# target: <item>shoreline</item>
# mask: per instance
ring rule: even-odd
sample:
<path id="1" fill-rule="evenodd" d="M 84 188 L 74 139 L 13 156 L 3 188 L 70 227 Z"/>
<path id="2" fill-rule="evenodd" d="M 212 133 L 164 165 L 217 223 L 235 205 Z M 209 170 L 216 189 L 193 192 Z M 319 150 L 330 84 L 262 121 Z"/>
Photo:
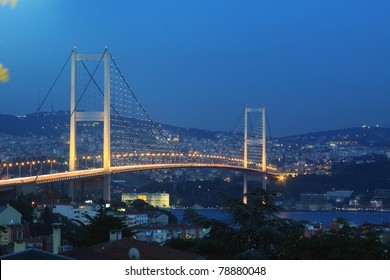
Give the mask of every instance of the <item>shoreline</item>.
<path id="1" fill-rule="evenodd" d="M 378 209 L 374 209 L 370 208 L 366 209 L 344 208 L 337 208 L 339 209 L 327 210 L 304 210 L 286 209 L 282 209 L 278 212 L 314 212 L 312 213 L 318 212 L 322 213 L 329 212 L 329 213 L 334 212 L 354 212 L 359 213 L 357 212 L 366 213 L 390 213 L 390 209 L 386 208 Z M 162 208 L 160 209 L 169 210 L 184 210 L 188 209 L 197 210 L 215 210 L 224 211 L 224 208 L 218 208 L 216 207 L 212 208 L 212 207 L 208 208 L 204 208 L 180 207 L 170 207 L 168 208 Z"/>

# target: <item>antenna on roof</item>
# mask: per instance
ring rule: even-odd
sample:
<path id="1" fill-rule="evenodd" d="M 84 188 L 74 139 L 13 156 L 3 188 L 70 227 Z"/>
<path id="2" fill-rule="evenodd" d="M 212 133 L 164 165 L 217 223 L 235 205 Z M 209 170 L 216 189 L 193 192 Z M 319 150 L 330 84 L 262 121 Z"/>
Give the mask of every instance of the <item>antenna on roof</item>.
<path id="1" fill-rule="evenodd" d="M 138 249 L 134 248 L 130 248 L 128 254 L 129 252 L 129 258 L 132 260 L 139 260 L 140 258 L 140 253 Z"/>

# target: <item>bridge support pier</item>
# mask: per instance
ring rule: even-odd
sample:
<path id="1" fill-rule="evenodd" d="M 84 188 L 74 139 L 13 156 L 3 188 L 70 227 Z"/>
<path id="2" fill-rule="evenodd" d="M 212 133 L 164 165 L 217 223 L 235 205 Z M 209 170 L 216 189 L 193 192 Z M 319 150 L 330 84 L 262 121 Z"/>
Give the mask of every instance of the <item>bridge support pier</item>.
<path id="1" fill-rule="evenodd" d="M 247 204 L 247 196 L 246 198 L 247 189 L 248 177 L 246 173 L 244 173 L 243 184 L 243 203 L 246 204 Z"/>
<path id="2" fill-rule="evenodd" d="M 107 202 L 110 202 L 111 200 L 111 187 L 110 189 L 111 183 L 111 175 L 109 174 L 107 175 L 105 175 L 103 179 L 103 200 Z"/>
<path id="3" fill-rule="evenodd" d="M 68 192 L 70 197 L 71 197 L 72 201 L 76 200 L 75 199 L 75 181 L 69 181 L 69 188 Z"/>
<path id="4" fill-rule="evenodd" d="M 244 114 L 244 157 L 243 164 L 244 168 L 248 168 L 248 145 L 252 144 L 261 145 L 261 170 L 263 173 L 261 181 L 262 181 L 262 188 L 265 192 L 266 188 L 266 173 L 267 169 L 266 166 L 267 162 L 266 151 L 266 120 L 265 107 L 259 108 L 251 108 L 245 107 Z M 251 138 L 248 132 L 249 116 L 250 112 L 256 112 L 261 113 L 261 121 L 262 119 L 261 126 L 261 139 L 254 139 L 253 135 Z M 247 192 L 247 185 L 249 180 L 248 177 L 249 174 L 244 173 L 243 186 L 243 192 L 245 196 Z M 245 205 L 247 203 L 247 199 L 244 195 L 243 201 Z M 259 181 L 259 178 L 257 178 L 253 181 Z M 251 180 L 253 177 L 255 176 L 251 176 Z M 259 143 L 256 141 L 260 140 Z"/>
<path id="5" fill-rule="evenodd" d="M 107 49 L 106 49 L 103 54 L 78 54 L 74 49 L 72 53 L 71 76 L 70 110 L 71 114 L 70 119 L 69 172 L 77 171 L 77 151 L 76 142 L 77 123 L 82 121 L 87 122 L 103 122 L 103 163 L 104 171 L 108 174 L 103 176 L 98 184 L 100 186 L 102 180 L 103 190 L 103 200 L 108 202 L 111 200 L 110 191 L 110 175 L 109 175 L 111 164 L 111 157 L 110 124 L 110 111 L 111 107 L 110 98 L 111 93 L 110 90 L 110 55 Z M 83 61 L 86 60 L 104 61 L 104 102 L 103 111 L 77 111 L 76 94 L 76 67 L 77 61 Z M 76 193 L 75 186 L 79 184 L 74 181 L 69 183 L 69 194 L 74 201 Z M 91 181 L 84 181 L 83 179 L 82 184 L 83 188 L 91 184 Z"/>
<path id="6" fill-rule="evenodd" d="M 69 195 L 73 201 L 77 201 L 85 198 L 93 192 L 95 192 L 95 196 L 97 189 L 102 194 L 102 198 L 104 202 L 111 202 L 111 175 L 106 175 L 88 179 L 86 178 L 77 180 L 69 181 L 69 187 L 68 191 Z"/>
<path id="7" fill-rule="evenodd" d="M 265 192 L 266 188 L 266 175 L 265 173 L 259 176 L 258 174 L 252 174 L 244 173 L 243 180 L 243 203 L 246 204 L 247 204 L 247 197 L 245 196 L 248 191 L 248 182 L 250 181 L 257 182 L 261 182 L 262 186 L 262 188 Z"/>
<path id="8" fill-rule="evenodd" d="M 266 188 L 266 180 L 267 178 L 265 172 L 262 176 L 262 188 L 265 192 Z"/>

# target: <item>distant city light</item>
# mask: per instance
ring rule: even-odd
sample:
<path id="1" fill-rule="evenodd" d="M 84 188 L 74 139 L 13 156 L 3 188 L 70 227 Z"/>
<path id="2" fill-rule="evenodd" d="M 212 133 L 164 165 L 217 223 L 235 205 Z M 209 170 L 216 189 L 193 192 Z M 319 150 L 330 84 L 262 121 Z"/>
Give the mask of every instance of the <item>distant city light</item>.
<path id="1" fill-rule="evenodd" d="M 287 178 L 282 175 L 281 175 L 279 176 L 278 177 L 279 182 L 285 182 L 286 179 Z"/>

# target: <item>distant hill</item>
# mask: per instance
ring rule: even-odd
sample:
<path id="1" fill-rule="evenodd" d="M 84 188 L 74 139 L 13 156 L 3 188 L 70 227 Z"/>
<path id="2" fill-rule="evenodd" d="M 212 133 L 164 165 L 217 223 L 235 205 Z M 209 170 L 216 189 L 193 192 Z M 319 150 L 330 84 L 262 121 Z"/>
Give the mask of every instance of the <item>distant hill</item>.
<path id="1" fill-rule="evenodd" d="M 276 189 L 283 191 L 288 199 L 294 199 L 298 200 L 300 193 L 305 192 L 318 193 L 322 193 L 333 190 L 350 190 L 354 191 L 355 195 L 362 194 L 370 198 L 375 197 L 375 189 L 390 189 L 390 160 L 382 157 L 370 162 L 365 162 L 360 164 L 348 163 L 341 163 L 332 167 L 332 176 L 311 174 L 309 175 L 300 175 L 294 178 L 289 178 L 286 184 L 282 187 L 276 185 Z"/>
<path id="2" fill-rule="evenodd" d="M 272 139 L 278 142 L 295 144 L 299 147 L 310 144 L 323 144 L 331 141 L 340 142 L 348 142 L 366 146 L 390 147 L 390 128 L 364 126 L 362 127 L 349 128 L 336 130 L 323 131 Z M 17 136 L 35 135 L 56 136 L 69 132 L 69 112 L 65 111 L 58 111 L 54 112 L 43 112 L 36 114 L 29 114 L 20 116 L 8 115 L 4 115 L 0 114 L 0 133 L 9 134 Z M 161 128 L 169 130 L 172 133 L 187 138 L 206 138 L 212 140 L 216 139 L 218 134 L 231 134 L 228 132 L 220 132 L 194 128 L 184 128 L 171 125 L 162 124 L 158 124 Z"/>
<path id="3" fill-rule="evenodd" d="M 0 114 L 0 133 L 15 135 L 16 136 L 37 135 L 54 136 L 59 135 L 65 132 L 69 132 L 69 112 L 61 111 L 56 112 L 43 112 L 35 114 L 19 115 L 4 115 Z"/>
<path id="4" fill-rule="evenodd" d="M 364 126 L 362 127 L 348 128 L 336 130 L 323 131 L 292 136 L 277 138 L 278 141 L 284 143 L 298 144 L 298 146 L 301 146 L 309 144 L 324 144 L 331 141 L 337 142 L 341 142 L 353 144 L 357 144 L 365 146 L 380 147 L 390 147 L 390 128 Z"/>
<path id="5" fill-rule="evenodd" d="M 57 111 L 55 112 L 44 112 L 21 115 L 6 115 L 0 114 L 0 133 L 8 134 L 18 136 L 24 136 L 33 134 L 37 135 L 54 136 L 69 132 L 70 115 L 68 111 Z M 155 123 L 160 127 L 168 130 L 174 134 L 180 135 L 185 137 L 189 137 L 214 139 L 217 132 L 203 129 L 191 128 L 183 128 L 171 125 L 161 124 Z"/>

